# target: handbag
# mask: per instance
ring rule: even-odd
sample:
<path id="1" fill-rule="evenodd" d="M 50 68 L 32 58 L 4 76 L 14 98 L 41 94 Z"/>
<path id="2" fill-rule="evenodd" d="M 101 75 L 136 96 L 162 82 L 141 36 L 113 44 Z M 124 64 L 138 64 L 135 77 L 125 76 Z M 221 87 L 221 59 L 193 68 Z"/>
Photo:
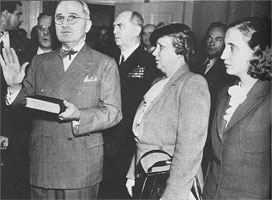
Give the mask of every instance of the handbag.
<path id="1" fill-rule="evenodd" d="M 153 200 L 160 199 L 165 189 L 167 180 L 169 176 L 171 163 L 172 163 L 172 156 L 166 152 L 161 150 L 153 150 L 146 152 L 140 159 L 136 167 L 136 172 L 135 185 L 133 188 L 133 198 L 138 199 L 146 199 Z M 158 161 L 148 168 L 146 172 L 143 168 L 142 163 L 142 159 L 148 155 L 152 154 L 153 153 L 161 153 L 166 155 L 170 158 L 169 159 Z M 195 199 L 197 200 L 201 200 L 201 189 L 199 181 L 196 175 L 191 191 L 191 192 Z M 165 170 L 158 171 L 154 171 L 154 169 L 159 167 L 163 167 Z"/>

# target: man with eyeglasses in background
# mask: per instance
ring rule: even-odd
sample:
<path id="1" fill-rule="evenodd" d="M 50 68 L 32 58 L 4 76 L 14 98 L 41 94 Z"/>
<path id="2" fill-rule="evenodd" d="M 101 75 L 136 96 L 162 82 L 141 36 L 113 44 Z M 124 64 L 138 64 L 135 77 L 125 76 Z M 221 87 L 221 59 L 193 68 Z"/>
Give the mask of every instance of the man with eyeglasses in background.
<path id="1" fill-rule="evenodd" d="M 40 54 L 49 52 L 60 47 L 60 44 L 56 37 L 56 35 L 53 22 L 53 14 L 46 12 L 42 12 L 44 13 L 40 13 L 37 19 L 38 22 L 36 26 L 34 26 L 31 32 L 31 43 L 32 41 L 31 49 L 31 53 L 32 57 L 33 57 Z"/>
<path id="2" fill-rule="evenodd" d="M 23 108 L 19 109 L 15 109 L 5 106 L 5 99 L 7 90 L 7 86 L 3 77 L 2 70 L 0 70 L 1 84 L 1 108 L 0 112 L 1 126 L 1 137 L 4 137 L 8 138 L 8 147 L 3 151 L 2 149 L 1 156 L 2 163 L 1 170 L 1 199 L 28 199 L 30 191 L 29 186 L 29 173 L 28 143 L 30 128 L 30 122 L 28 117 Z M 12 47 L 16 51 L 20 63 L 29 62 L 31 58 L 29 52 L 30 40 L 26 36 L 20 34 L 26 32 L 22 29 L 18 30 L 23 21 L 22 20 L 22 2 L 20 1 L 1 0 L 0 37 L 0 53 L 2 53 L 2 47 Z"/>
<path id="3" fill-rule="evenodd" d="M 200 50 L 196 55 L 194 59 L 191 67 L 193 72 L 203 75 L 206 80 L 207 81 L 211 97 L 211 105 L 209 121 L 208 135 L 206 143 L 204 148 L 204 152 L 202 162 L 203 174 L 205 178 L 205 176 L 209 167 L 209 162 L 212 156 L 211 142 L 210 135 L 211 125 L 215 108 L 216 101 L 219 93 L 221 89 L 227 85 L 235 81 L 236 78 L 227 74 L 224 62 L 220 57 L 225 47 L 224 39 L 227 27 L 221 21 L 211 23 L 207 30 L 206 34 L 203 41 L 203 46 Z"/>
<path id="4" fill-rule="evenodd" d="M 56 118 L 49 115 L 41 114 L 33 119 L 33 127 L 30 139 L 30 173 L 31 199 L 96 199 L 100 183 L 102 179 L 103 159 L 103 140 L 101 131 L 118 123 L 122 117 L 121 111 L 120 82 L 118 68 L 113 59 L 90 48 L 85 44 L 86 34 L 91 28 L 90 14 L 87 4 L 79 0 L 72 1 L 60 1 L 55 12 L 56 34 L 63 48 L 46 53 L 34 57 L 26 77 L 22 83 L 25 65 L 19 66 L 13 49 L 3 49 L 4 58 L 0 60 L 7 83 L 9 92 L 7 96 L 8 104 L 16 105 L 22 103 L 26 95 L 42 95 L 56 98 L 64 99 L 65 111 L 59 114 Z"/>

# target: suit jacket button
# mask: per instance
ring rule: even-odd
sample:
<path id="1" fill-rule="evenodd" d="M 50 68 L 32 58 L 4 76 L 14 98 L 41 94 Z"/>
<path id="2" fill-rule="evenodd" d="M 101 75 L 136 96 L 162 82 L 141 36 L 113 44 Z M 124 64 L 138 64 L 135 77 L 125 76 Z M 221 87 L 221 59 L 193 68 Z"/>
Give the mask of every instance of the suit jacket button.
<path id="1" fill-rule="evenodd" d="M 41 89 L 41 93 L 43 93 L 45 90 L 46 89 Z"/>
<path id="2" fill-rule="evenodd" d="M 77 95 L 81 95 L 81 92 L 79 91 L 76 92 Z"/>

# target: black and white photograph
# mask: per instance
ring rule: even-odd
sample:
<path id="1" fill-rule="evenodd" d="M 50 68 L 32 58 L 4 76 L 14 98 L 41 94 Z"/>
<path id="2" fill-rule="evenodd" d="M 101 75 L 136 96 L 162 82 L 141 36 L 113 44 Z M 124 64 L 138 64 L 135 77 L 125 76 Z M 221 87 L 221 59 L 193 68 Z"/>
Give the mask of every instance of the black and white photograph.
<path id="1" fill-rule="evenodd" d="M 272 147 L 271 105 L 272 51 L 271 44 L 271 0 L 18 0 L 1 0 L 0 46 L 0 89 L 1 93 L 0 126 L 0 199 L 9 200 L 206 200 L 272 199 L 271 171 Z"/>

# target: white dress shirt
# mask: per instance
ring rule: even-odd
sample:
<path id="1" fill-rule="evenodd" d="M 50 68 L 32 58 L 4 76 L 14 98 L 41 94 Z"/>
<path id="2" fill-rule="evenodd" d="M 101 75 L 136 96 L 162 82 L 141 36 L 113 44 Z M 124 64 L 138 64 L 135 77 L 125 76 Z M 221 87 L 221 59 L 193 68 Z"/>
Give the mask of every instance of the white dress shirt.
<path id="1" fill-rule="evenodd" d="M 124 57 L 124 61 L 138 48 L 140 44 L 135 44 L 137 45 L 133 46 L 130 48 L 124 51 L 121 51 L 121 54 L 119 60 L 119 65 L 121 63 L 122 55 Z"/>
<path id="2" fill-rule="evenodd" d="M 6 30 L 5 32 L 4 30 L 3 35 L 1 35 L 0 42 L 3 42 L 3 44 L 5 48 L 10 47 L 10 39 L 9 34 Z"/>
<path id="3" fill-rule="evenodd" d="M 213 66 L 217 60 L 219 58 L 213 58 L 215 59 L 210 59 L 208 64 L 207 65 L 206 69 L 204 74 L 206 74 Z M 207 60 L 204 62 L 207 62 L 208 58 Z"/>
<path id="4" fill-rule="evenodd" d="M 37 54 L 38 55 L 45 53 L 47 53 L 51 51 L 53 50 L 51 49 L 49 49 L 45 50 L 40 48 L 42 47 L 38 47 Z"/>
<path id="5" fill-rule="evenodd" d="M 66 50 L 70 50 L 73 49 L 73 50 L 78 52 L 73 55 L 71 55 L 71 59 L 69 59 L 69 56 L 67 56 L 64 58 L 63 59 L 64 71 L 67 71 L 68 68 L 76 56 L 83 46 L 84 46 L 85 42 L 83 42 L 85 41 L 81 42 L 75 46 L 70 49 L 68 49 L 63 46 L 61 47 Z"/>

